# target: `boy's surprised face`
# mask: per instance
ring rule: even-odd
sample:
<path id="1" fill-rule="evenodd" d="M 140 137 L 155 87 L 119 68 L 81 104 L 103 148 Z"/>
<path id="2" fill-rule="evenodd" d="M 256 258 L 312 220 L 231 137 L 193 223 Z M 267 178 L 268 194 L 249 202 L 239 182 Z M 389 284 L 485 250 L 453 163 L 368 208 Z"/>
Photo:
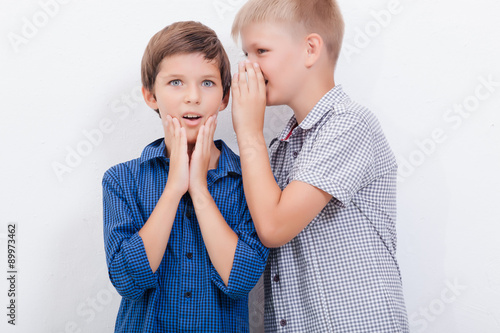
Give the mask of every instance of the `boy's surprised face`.
<path id="1" fill-rule="evenodd" d="M 248 24 L 241 31 L 242 48 L 249 61 L 258 63 L 262 71 L 266 81 L 267 105 L 279 105 L 283 104 L 290 105 L 300 92 L 302 86 L 305 73 L 304 60 L 305 51 L 304 44 L 300 37 L 293 33 L 293 29 L 286 24 L 259 22 Z"/>
<path id="2" fill-rule="evenodd" d="M 179 120 L 181 126 L 185 128 L 188 144 L 195 144 L 200 126 L 205 124 L 208 118 L 222 110 L 227 106 L 227 96 L 223 101 L 223 90 L 219 68 L 215 62 L 206 60 L 203 54 L 178 54 L 163 59 L 155 83 L 154 89 L 156 98 L 154 98 L 151 107 L 159 109 L 160 116 L 164 119 L 168 115 Z"/>

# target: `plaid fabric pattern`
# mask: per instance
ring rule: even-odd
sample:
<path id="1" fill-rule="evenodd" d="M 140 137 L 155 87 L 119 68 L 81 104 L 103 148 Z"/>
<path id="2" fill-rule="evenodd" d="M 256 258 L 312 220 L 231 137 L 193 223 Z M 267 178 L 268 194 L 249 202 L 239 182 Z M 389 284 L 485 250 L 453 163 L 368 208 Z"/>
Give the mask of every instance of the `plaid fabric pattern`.
<path id="1" fill-rule="evenodd" d="M 369 110 L 351 101 L 340 86 L 336 86 L 323 97 L 299 125 L 293 116 L 278 138 L 273 140 L 270 146 L 270 160 L 274 175 L 282 190 L 292 181 L 296 180 L 310 184 L 332 195 L 332 199 L 316 217 L 290 242 L 279 248 L 271 249 L 264 277 L 266 299 L 265 308 L 265 322 L 266 332 L 340 332 L 345 333 L 408 332 L 409 328 L 402 290 L 401 278 L 396 258 L 396 161 L 376 118 Z"/>
<path id="2" fill-rule="evenodd" d="M 104 235 L 107 265 L 111 281 L 122 296 L 122 300 L 116 321 L 115 332 L 248 332 L 248 293 L 257 282 L 265 268 L 268 250 L 260 243 L 248 210 L 244 195 L 239 158 L 221 140 L 214 142 L 221 153 L 217 169 L 207 171 L 208 188 L 220 212 L 239 238 L 227 288 L 211 262 L 203 240 L 189 192 L 185 194 L 180 202 L 164 257 L 157 271 L 153 273 L 149 265 L 142 240 L 138 233 L 152 212 L 162 193 L 168 177 L 169 159 L 165 157 L 165 146 L 162 138 L 146 146 L 140 158 L 114 166 L 105 173 L 103 179 Z"/>

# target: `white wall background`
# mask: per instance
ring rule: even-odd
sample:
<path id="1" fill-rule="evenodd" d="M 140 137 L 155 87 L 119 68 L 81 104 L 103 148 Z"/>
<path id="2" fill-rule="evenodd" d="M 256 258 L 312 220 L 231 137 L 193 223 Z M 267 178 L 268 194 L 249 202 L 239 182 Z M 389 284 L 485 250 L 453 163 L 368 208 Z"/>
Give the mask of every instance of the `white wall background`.
<path id="1" fill-rule="evenodd" d="M 242 55 L 229 37 L 230 25 L 243 0 L 153 1 L 0 0 L 0 134 L 1 160 L 0 185 L 0 332 L 112 332 L 120 298 L 108 281 L 103 250 L 101 179 L 104 171 L 114 164 L 137 157 L 145 145 L 162 135 L 161 125 L 155 113 L 147 108 L 140 98 L 140 61 L 149 37 L 168 24 L 180 20 L 198 20 L 215 29 L 226 47 L 234 65 Z M 400 163 L 398 206 L 399 260 L 404 280 L 405 296 L 413 332 L 500 332 L 500 194 L 500 42 L 500 2 L 496 0 L 340 0 L 347 26 L 344 48 L 335 78 L 353 98 L 371 108 L 378 116 Z M 16 326 L 8 325 L 7 225 L 17 223 L 17 265 Z M 269 109 L 266 137 L 278 132 L 290 114 L 286 109 Z M 236 149 L 229 109 L 221 114 L 217 135 Z M 251 319 L 254 333 L 259 331 L 259 309 L 254 307 Z M 65 166 L 59 174 L 54 171 L 54 165 Z"/>

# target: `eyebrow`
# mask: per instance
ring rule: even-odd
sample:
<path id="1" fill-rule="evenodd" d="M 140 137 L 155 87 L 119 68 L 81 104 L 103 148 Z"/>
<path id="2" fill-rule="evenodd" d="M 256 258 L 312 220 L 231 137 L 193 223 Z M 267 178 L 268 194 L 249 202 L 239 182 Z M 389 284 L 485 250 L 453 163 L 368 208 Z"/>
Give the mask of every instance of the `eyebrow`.
<path id="1" fill-rule="evenodd" d="M 248 45 L 250 48 L 253 47 L 259 47 L 263 45 L 264 44 L 266 44 L 266 42 L 261 40 L 256 40 L 258 41 L 253 41 L 252 43 Z"/>
<path id="2" fill-rule="evenodd" d="M 168 74 L 158 74 L 158 78 L 163 79 L 167 79 L 173 77 L 179 78 L 183 78 L 186 76 L 182 74 L 170 73 L 166 73 Z M 202 75 L 201 78 L 204 79 L 217 79 L 218 77 L 217 75 L 213 74 L 209 74 L 205 75 Z"/>

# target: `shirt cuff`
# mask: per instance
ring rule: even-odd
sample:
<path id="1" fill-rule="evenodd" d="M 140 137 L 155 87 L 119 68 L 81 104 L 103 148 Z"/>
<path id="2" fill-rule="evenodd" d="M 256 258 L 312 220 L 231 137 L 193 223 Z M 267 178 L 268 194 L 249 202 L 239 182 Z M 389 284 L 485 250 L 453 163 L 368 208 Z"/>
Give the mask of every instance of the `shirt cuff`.
<path id="1" fill-rule="evenodd" d="M 122 249 L 126 263 L 126 269 L 128 274 L 136 286 L 143 290 L 158 287 L 157 274 L 152 272 L 145 250 L 142 239 L 137 232 L 127 241 L 123 243 Z"/>
<path id="2" fill-rule="evenodd" d="M 309 184 L 331 195 L 332 195 L 336 205 L 343 208 L 348 205 L 352 198 L 351 194 L 348 190 L 329 179 L 321 175 L 317 174 L 313 171 L 307 170 L 302 170 L 292 179 L 299 181 Z"/>
<path id="3" fill-rule="evenodd" d="M 238 241 L 229 278 L 228 286 L 227 287 L 213 265 L 211 266 L 212 274 L 212 280 L 219 289 L 233 299 L 237 299 L 247 297 L 249 293 L 257 283 L 264 270 L 266 263 L 266 261 L 258 255 L 257 251 L 239 238 Z"/>

